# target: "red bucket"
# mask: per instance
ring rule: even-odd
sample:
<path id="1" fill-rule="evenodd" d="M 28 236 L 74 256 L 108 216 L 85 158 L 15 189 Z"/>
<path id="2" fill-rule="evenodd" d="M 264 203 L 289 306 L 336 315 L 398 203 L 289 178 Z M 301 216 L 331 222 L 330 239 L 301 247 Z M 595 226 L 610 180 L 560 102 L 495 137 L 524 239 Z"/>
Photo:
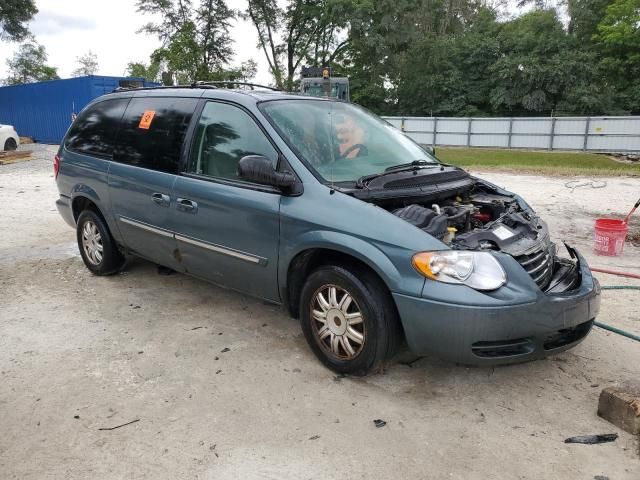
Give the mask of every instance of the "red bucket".
<path id="1" fill-rule="evenodd" d="M 627 224 L 623 220 L 609 219 L 600 218 L 602 219 L 596 219 L 594 229 L 594 249 L 596 254 L 606 256 L 618 256 L 622 254 L 625 239 L 627 234 L 628 228 Z"/>

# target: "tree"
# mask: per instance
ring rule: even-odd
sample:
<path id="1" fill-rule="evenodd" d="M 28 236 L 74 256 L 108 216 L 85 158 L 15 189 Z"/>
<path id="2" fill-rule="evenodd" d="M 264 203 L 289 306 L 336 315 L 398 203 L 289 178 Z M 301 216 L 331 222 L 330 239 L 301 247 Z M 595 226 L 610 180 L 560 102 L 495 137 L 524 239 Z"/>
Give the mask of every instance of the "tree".
<path id="1" fill-rule="evenodd" d="M 12 58 L 7 60 L 7 64 L 9 68 L 9 76 L 5 82 L 10 85 L 35 82 L 54 79 L 58 79 L 57 68 L 44 65 L 47 61 L 47 55 L 44 46 L 38 44 L 34 42 L 30 42 L 22 45 Z"/>
<path id="2" fill-rule="evenodd" d="M 597 27 L 598 32 L 596 38 L 601 41 L 604 45 L 621 49 L 627 52 L 640 53 L 640 0 L 617 0 L 606 8 L 606 12 L 604 17 Z"/>
<path id="3" fill-rule="evenodd" d="M 0 40 L 21 41 L 28 37 L 29 33 L 27 26 L 25 25 L 38 11 L 36 6 L 34 0 L 3 0 L 0 3 Z"/>
<path id="4" fill-rule="evenodd" d="M 568 33 L 576 37 L 586 47 L 592 46 L 592 36 L 596 33 L 598 24 L 603 18 L 606 8 L 611 2 L 611 0 L 567 0 L 567 12 L 570 18 L 568 28 Z"/>
<path id="5" fill-rule="evenodd" d="M 597 81 L 597 61 L 593 54 L 580 48 L 575 38 L 567 35 L 554 10 L 534 10 L 514 20 L 501 25 L 498 37 L 500 44 L 500 57 L 489 70 L 495 82 L 490 99 L 496 113 L 514 115 L 548 115 L 558 110 L 561 102 L 565 111 L 570 105 L 562 101 L 576 88 L 584 89 L 588 84 Z M 569 113 L 588 110 L 576 105 Z"/>
<path id="6" fill-rule="evenodd" d="M 611 81 L 607 79 L 599 59 L 598 51 L 587 32 L 596 29 L 579 10 L 592 0 L 574 0 L 573 10 L 574 34 L 565 30 L 554 9 L 544 9 L 540 3 L 531 11 L 512 20 L 499 21 L 495 10 L 474 2 L 433 3 L 429 12 L 411 14 L 411 8 L 405 10 L 414 26 L 404 22 L 400 1 L 395 8 L 387 4 L 387 13 L 375 22 L 364 22 L 369 31 L 363 42 L 370 42 L 370 58 L 388 59 L 374 63 L 384 76 L 384 103 L 374 103 L 376 110 L 405 115 L 453 115 L 458 116 L 483 115 L 613 114 L 621 112 Z M 390 38 L 380 27 L 390 13 L 394 22 L 404 25 L 401 32 Z M 353 97 L 359 100 L 362 92 L 356 92 L 355 81 L 352 85 Z M 444 22 L 444 9 L 451 9 L 450 20 Z M 412 29 L 421 35 L 406 36 Z"/>
<path id="7" fill-rule="evenodd" d="M 282 65 L 282 57 L 284 50 L 284 45 L 280 43 L 277 36 L 279 27 L 282 21 L 283 11 L 278 7 L 277 0 L 248 0 L 248 5 L 247 14 L 257 31 L 259 42 L 259 46 L 264 53 L 269 66 L 269 69 L 274 78 L 276 87 L 283 88 L 284 84 L 284 68 Z"/>
<path id="8" fill-rule="evenodd" d="M 482 6 L 481 0 L 381 0 L 375 1 L 359 0 L 353 3 L 348 25 L 349 43 L 343 62 L 352 81 L 352 99 L 383 113 L 404 113 L 400 108 L 429 113 L 433 111 L 457 109 L 453 104 L 448 106 L 437 106 L 444 98 L 452 94 L 454 77 L 447 75 L 440 67 L 451 59 L 441 48 L 453 48 L 455 39 L 469 29 Z M 453 64 L 450 73 L 456 75 L 461 72 Z M 428 80 L 420 76 L 432 74 Z M 426 80 L 430 86 L 420 86 Z"/>
<path id="9" fill-rule="evenodd" d="M 98 66 L 97 55 L 90 50 L 80 57 L 76 57 L 76 63 L 78 64 L 78 68 L 73 71 L 72 76 L 77 77 L 90 75 L 94 75 L 98 71 Z"/>
<path id="10" fill-rule="evenodd" d="M 257 73 L 257 63 L 252 59 L 250 59 L 241 63 L 237 69 L 237 73 L 236 80 L 240 80 L 244 82 L 251 82 Z"/>
<path id="11" fill-rule="evenodd" d="M 150 62 L 148 65 L 142 62 L 128 62 L 125 74 L 132 77 L 139 77 L 143 78 L 148 81 L 152 82 L 156 82 L 160 80 L 160 71 L 161 65 L 157 62 Z"/>
<path id="12" fill-rule="evenodd" d="M 351 1 L 339 0 L 289 0 L 284 9 L 280 7 L 277 0 L 248 0 L 248 6 L 245 15 L 253 23 L 258 35 L 258 46 L 264 54 L 277 87 L 292 90 L 296 81 L 295 76 L 305 61 L 317 66 L 331 66 L 344 52 L 348 44 L 345 31 Z M 344 38 L 340 38 L 341 32 Z"/>
<path id="13" fill-rule="evenodd" d="M 640 0 L 616 0 L 606 8 L 605 15 L 597 27 L 597 32 L 593 37 L 599 47 L 601 56 L 601 70 L 605 72 L 608 83 L 615 86 L 617 103 L 628 112 L 636 114 L 640 113 Z"/>
<path id="14" fill-rule="evenodd" d="M 469 17 L 469 23 L 466 32 L 462 35 L 428 35 L 420 41 L 415 41 L 404 57 L 398 73 L 398 111 L 408 115 L 487 115 L 493 110 L 489 98 L 493 83 L 489 70 L 500 56 L 500 46 L 497 37 L 499 27 L 494 11 L 482 7 L 473 18 Z"/>
<path id="15" fill-rule="evenodd" d="M 138 12 L 159 15 L 163 19 L 158 23 L 148 23 L 141 28 L 141 32 L 157 35 L 163 45 L 152 54 L 151 62 L 163 65 L 174 82 L 185 83 L 197 80 L 211 80 L 227 67 L 233 55 L 232 40 L 230 33 L 231 21 L 236 18 L 237 12 L 229 8 L 224 0 L 201 0 L 196 8 L 190 0 L 137 0 Z"/>
<path id="16" fill-rule="evenodd" d="M 275 86 L 291 90 L 296 88 L 297 76 L 302 65 L 331 66 L 335 75 L 349 75 L 353 101 L 384 114 L 441 115 L 496 115 L 611 114 L 640 111 L 640 75 L 639 0 L 499 0 L 248 0 L 243 16 L 251 21 L 257 33 L 259 48 L 267 61 Z M 131 63 L 128 72 L 168 84 L 205 80 L 246 81 L 255 75 L 255 63 L 231 67 L 232 43 L 229 34 L 230 22 L 239 14 L 228 8 L 224 0 L 137 0 L 138 11 L 159 15 L 161 21 L 145 25 L 141 31 L 157 35 L 162 44 L 152 55 L 151 64 Z M 561 21 L 557 7 L 566 3 L 569 22 Z M 527 12 L 514 18 L 513 5 L 519 4 Z"/>

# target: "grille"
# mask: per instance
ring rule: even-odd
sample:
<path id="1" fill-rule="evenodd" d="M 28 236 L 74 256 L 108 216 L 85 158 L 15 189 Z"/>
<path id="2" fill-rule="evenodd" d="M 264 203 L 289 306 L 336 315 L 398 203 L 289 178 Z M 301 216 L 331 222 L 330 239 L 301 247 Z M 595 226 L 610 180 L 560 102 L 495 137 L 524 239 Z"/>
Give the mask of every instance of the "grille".
<path id="1" fill-rule="evenodd" d="M 544 290 L 549 284 L 553 274 L 554 253 L 552 244 L 545 242 L 536 250 L 525 255 L 513 256 L 527 272 L 538 286 Z"/>
<path id="2" fill-rule="evenodd" d="M 472 345 L 472 351 L 476 356 L 484 358 L 494 358 L 518 356 L 530 353 L 534 351 L 534 346 L 530 339 L 518 339 L 503 341 L 485 341 L 477 342 Z"/>

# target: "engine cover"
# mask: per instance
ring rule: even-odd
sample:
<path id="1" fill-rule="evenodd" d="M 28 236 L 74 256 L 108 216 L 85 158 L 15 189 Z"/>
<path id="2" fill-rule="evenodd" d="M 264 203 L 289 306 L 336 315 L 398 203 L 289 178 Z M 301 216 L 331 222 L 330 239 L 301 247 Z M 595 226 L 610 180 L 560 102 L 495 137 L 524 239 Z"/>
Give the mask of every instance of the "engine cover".
<path id="1" fill-rule="evenodd" d="M 447 233 L 447 215 L 441 214 L 437 214 L 434 210 L 415 204 L 414 204 L 395 210 L 392 213 L 397 216 L 437 238 L 441 239 Z"/>

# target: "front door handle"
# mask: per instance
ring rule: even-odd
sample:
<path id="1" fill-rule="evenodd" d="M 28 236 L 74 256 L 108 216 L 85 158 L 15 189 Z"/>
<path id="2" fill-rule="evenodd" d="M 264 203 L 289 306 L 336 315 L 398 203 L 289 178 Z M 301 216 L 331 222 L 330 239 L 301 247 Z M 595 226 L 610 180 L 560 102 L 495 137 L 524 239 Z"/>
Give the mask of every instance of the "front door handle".
<path id="1" fill-rule="evenodd" d="M 183 198 L 177 198 L 176 208 L 181 211 L 188 213 L 197 213 L 197 203 L 191 200 Z"/>
<path id="2" fill-rule="evenodd" d="M 153 193 L 152 195 L 152 199 L 154 203 L 159 204 L 157 205 L 168 207 L 170 204 L 170 199 L 169 195 L 164 194 L 160 193 Z"/>

